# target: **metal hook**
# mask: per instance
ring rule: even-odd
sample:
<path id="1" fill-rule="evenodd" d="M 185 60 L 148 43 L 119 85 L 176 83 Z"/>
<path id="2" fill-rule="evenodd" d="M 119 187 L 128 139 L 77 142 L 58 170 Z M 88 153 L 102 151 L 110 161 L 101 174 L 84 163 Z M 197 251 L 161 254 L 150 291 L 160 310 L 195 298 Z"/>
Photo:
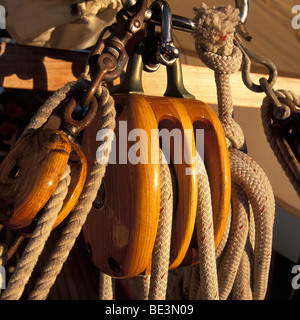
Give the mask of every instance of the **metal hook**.
<path id="1" fill-rule="evenodd" d="M 72 117 L 72 113 L 74 110 L 76 106 L 76 100 L 72 97 L 68 100 L 66 104 L 64 105 L 62 115 L 62 123 L 60 127 L 60 129 L 64 131 L 69 137 L 69 138 L 73 139 L 77 136 L 79 132 L 83 130 L 88 126 L 89 126 L 95 117 L 98 109 L 98 104 L 97 100 L 93 95 L 90 102 L 90 106 L 87 112 L 82 120 L 74 120 Z"/>
<path id="2" fill-rule="evenodd" d="M 243 52 L 242 77 L 243 81 L 246 87 L 252 91 L 259 93 L 264 92 L 264 88 L 260 85 L 255 84 L 250 78 L 251 60 L 252 60 L 268 68 L 269 73 L 269 77 L 267 81 L 270 87 L 272 88 L 277 80 L 278 72 L 277 68 L 273 61 L 266 57 L 257 54 L 251 51 L 242 41 L 238 35 L 235 36 L 237 46 Z"/>
<path id="3" fill-rule="evenodd" d="M 240 11 L 240 18 L 242 23 L 244 24 L 246 21 L 248 17 L 249 13 L 249 0 L 235 0 L 236 8 L 238 8 Z"/>

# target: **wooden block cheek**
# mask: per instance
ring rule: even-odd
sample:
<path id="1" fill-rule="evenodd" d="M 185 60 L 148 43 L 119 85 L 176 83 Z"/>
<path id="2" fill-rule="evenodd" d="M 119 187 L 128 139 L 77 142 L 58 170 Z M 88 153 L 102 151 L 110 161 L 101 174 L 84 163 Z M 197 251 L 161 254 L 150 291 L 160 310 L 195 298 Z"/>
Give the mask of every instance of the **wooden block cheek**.
<path id="1" fill-rule="evenodd" d="M 126 278 L 134 276 L 144 271 L 151 256 L 154 244 L 159 215 L 160 189 L 160 180 L 159 163 L 151 164 L 151 152 L 159 152 L 158 137 L 156 141 L 156 147 L 151 146 L 151 129 L 157 127 L 153 112 L 142 96 L 132 97 L 116 95 L 115 99 L 116 104 L 124 106 L 119 114 L 115 131 L 116 140 L 115 153 L 116 163 L 109 163 L 103 181 L 105 192 L 105 198 L 103 206 L 99 209 L 93 208 L 84 226 L 84 236 L 96 266 L 102 271 L 119 278 Z M 148 153 L 148 163 L 140 163 L 132 164 L 129 160 L 130 151 L 138 141 L 134 141 L 134 132 L 130 138 L 130 131 L 140 128 L 144 130 L 148 138 L 148 147 L 142 152 Z M 91 148 L 91 144 L 95 139 L 95 130 L 91 128 L 85 131 L 82 145 L 89 162 L 91 157 L 95 155 L 96 143 Z"/>
<path id="2" fill-rule="evenodd" d="M 12 204 L 12 217 L 2 223 L 9 227 L 15 229 L 29 225 L 37 213 L 46 203 L 56 188 L 62 175 L 68 160 L 71 149 L 69 141 L 63 134 L 56 130 L 42 130 L 27 137 L 15 146 L 1 164 L 0 173 L 0 195 L 1 193 L 0 206 L 1 210 L 5 210 L 4 205 L 9 200 Z M 9 175 L 14 166 L 20 167 L 20 171 L 18 175 L 15 179 L 9 179 Z"/>

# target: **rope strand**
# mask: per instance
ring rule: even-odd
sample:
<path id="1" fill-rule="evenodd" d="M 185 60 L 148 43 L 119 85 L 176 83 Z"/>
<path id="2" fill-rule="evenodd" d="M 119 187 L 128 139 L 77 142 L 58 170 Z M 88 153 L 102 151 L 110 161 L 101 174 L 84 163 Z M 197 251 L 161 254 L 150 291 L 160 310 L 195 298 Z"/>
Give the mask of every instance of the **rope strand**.
<path id="1" fill-rule="evenodd" d="M 233 104 L 230 83 L 230 74 L 237 72 L 241 65 L 242 53 L 233 43 L 233 37 L 228 35 L 232 35 L 239 19 L 234 19 L 238 12 L 234 12 L 230 7 L 209 8 L 203 4 L 199 9 L 195 9 L 196 15 L 195 19 L 196 27 L 194 34 L 196 50 L 201 60 L 210 68 L 214 70 L 218 101 L 219 118 L 224 130 L 229 150 L 232 184 L 232 220 L 230 226 L 230 233 L 224 250 L 219 258 L 218 268 L 220 299 L 227 299 L 232 292 L 235 299 L 251 296 L 249 276 L 249 266 L 251 265 L 247 259 L 254 259 L 253 278 L 253 299 L 264 299 L 266 293 L 271 254 L 275 205 L 273 192 L 268 179 L 256 162 L 246 154 L 246 145 L 243 131 L 233 118 Z M 252 207 L 255 218 L 255 236 L 254 257 L 249 255 L 249 238 L 253 233 L 249 213 L 248 200 Z M 220 37 L 226 28 L 232 29 L 224 36 Z"/>
<path id="2" fill-rule="evenodd" d="M 61 237 L 57 243 L 55 248 L 41 276 L 30 295 L 30 299 L 36 300 L 45 299 L 47 296 L 71 250 L 80 232 L 95 199 L 105 173 L 107 163 L 102 165 L 95 159 L 93 167 L 89 173 L 83 190 L 79 198 L 77 206 L 69 216 L 68 224 L 62 233 Z M 114 101 L 105 87 L 100 87 L 97 92 L 96 95 L 100 101 L 102 109 L 102 118 L 103 120 L 99 129 L 109 129 L 114 130 L 115 126 L 115 116 L 116 112 L 114 106 Z M 110 151 L 112 140 L 108 139 L 107 141 L 102 143 L 99 148 Z"/>
<path id="3" fill-rule="evenodd" d="M 58 186 L 44 208 L 43 213 L 38 221 L 37 225 L 26 247 L 21 259 L 18 263 L 15 271 L 10 279 L 6 289 L 3 293 L 1 297 L 2 300 L 18 300 L 21 296 L 37 262 L 40 255 L 49 236 L 53 226 L 62 207 L 65 198 L 68 192 L 68 187 L 70 183 L 70 167 L 67 165 Z"/>
<path id="4" fill-rule="evenodd" d="M 167 287 L 169 263 L 172 226 L 173 204 L 173 196 L 171 175 L 169 166 L 162 150 L 160 150 L 160 172 L 161 182 L 160 191 L 161 195 L 160 208 L 160 213 L 156 237 L 152 257 L 151 276 L 150 281 L 149 300 L 165 300 Z"/>

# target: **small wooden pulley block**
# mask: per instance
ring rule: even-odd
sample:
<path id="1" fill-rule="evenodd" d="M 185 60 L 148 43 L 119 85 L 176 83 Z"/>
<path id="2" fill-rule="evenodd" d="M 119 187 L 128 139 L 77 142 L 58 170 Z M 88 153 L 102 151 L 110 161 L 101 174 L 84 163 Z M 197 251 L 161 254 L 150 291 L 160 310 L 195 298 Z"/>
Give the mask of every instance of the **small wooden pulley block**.
<path id="1" fill-rule="evenodd" d="M 39 129 L 20 140 L 10 151 L 0 165 L 0 223 L 7 227 L 17 231 L 24 236 L 30 236 L 34 229 L 35 224 L 39 214 L 56 189 L 68 164 L 70 167 L 70 175 L 71 181 L 68 187 L 68 192 L 53 228 L 63 221 L 65 218 L 75 206 L 82 191 L 85 182 L 87 171 L 87 161 L 82 151 L 73 139 L 69 139 L 68 135 L 63 131 L 59 129 Z"/>

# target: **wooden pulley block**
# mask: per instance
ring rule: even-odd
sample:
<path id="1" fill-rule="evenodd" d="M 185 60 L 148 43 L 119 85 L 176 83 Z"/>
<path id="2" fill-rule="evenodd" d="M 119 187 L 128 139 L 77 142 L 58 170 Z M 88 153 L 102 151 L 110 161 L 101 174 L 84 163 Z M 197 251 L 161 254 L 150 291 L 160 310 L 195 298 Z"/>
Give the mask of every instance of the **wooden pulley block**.
<path id="1" fill-rule="evenodd" d="M 86 158 L 74 139 L 70 139 L 70 134 L 61 129 L 44 129 L 42 128 L 21 139 L 10 151 L 0 165 L 0 223 L 16 231 L 25 237 L 29 237 L 33 231 L 36 222 L 42 209 L 56 189 L 68 163 L 70 167 L 70 173 L 71 181 L 68 188 L 68 192 L 53 228 L 60 224 L 75 206 L 81 193 L 85 182 L 87 171 L 87 163 Z M 71 107 L 68 111 L 75 107 L 76 102 L 72 100 L 69 104 Z"/>
<path id="2" fill-rule="evenodd" d="M 219 159 L 210 160 L 209 170 L 215 172 L 211 174 L 216 191 L 213 195 L 218 238 L 222 236 L 226 223 L 227 208 L 229 208 L 230 200 L 227 195 L 230 190 L 229 160 L 224 135 L 220 124 L 216 125 L 218 119 L 207 105 L 194 99 L 183 87 L 180 76 L 181 70 L 176 63 L 175 69 L 168 68 L 168 86 L 166 94 L 176 97 L 153 97 L 143 95 L 141 80 L 143 65 L 141 54 L 137 50 L 129 62 L 123 84 L 114 95 L 117 112 L 115 139 L 103 182 L 83 229 L 84 238 L 94 264 L 104 273 L 117 278 L 129 278 L 151 270 L 151 261 L 158 223 L 160 207 L 160 178 L 159 155 L 160 148 L 167 153 L 176 177 L 176 186 L 174 190 L 176 202 L 174 206 L 170 258 L 170 270 L 180 266 L 189 249 L 194 231 L 197 205 L 197 193 L 196 144 L 194 132 L 197 127 L 212 130 L 207 140 L 211 145 L 207 154 Z M 100 114 L 84 132 L 82 147 L 89 163 L 94 159 L 97 147 L 96 137 L 100 119 Z M 224 147 L 226 151 L 220 151 L 213 153 L 214 149 Z M 169 148 L 164 149 L 164 143 L 169 139 Z"/>

